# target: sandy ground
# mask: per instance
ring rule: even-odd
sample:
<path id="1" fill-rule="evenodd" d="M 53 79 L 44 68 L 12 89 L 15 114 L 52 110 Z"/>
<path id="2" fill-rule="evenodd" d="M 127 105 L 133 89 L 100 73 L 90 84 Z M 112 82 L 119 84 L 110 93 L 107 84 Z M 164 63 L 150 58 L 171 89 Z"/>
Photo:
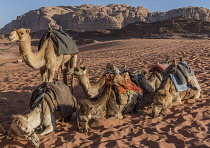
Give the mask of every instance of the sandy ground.
<path id="1" fill-rule="evenodd" d="M 124 115 L 124 119 L 120 120 L 99 119 L 90 122 L 91 132 L 86 136 L 78 130 L 74 120 L 64 124 L 58 123 L 55 131 L 45 136 L 39 135 L 41 148 L 58 147 L 70 148 L 73 147 L 77 148 L 86 147 L 104 147 L 125 148 L 130 147 L 175 148 L 175 147 L 182 148 L 187 147 L 191 148 L 198 147 L 210 147 L 210 102 L 209 98 L 210 94 L 210 41 L 204 40 L 146 39 L 131 39 L 127 40 L 119 40 L 103 42 L 80 46 L 80 52 L 78 62 L 81 62 L 84 58 L 84 65 L 88 66 L 90 74 L 91 82 L 97 81 L 103 73 L 107 63 L 109 62 L 119 67 L 126 63 L 131 72 L 138 70 L 144 70 L 148 71 L 149 67 L 154 64 L 156 60 L 163 61 L 168 57 L 178 59 L 181 55 L 187 63 L 193 68 L 202 88 L 202 98 L 195 100 L 190 99 L 183 101 L 183 105 L 171 108 L 167 110 L 168 117 L 160 116 L 156 118 L 151 117 L 152 105 L 145 108 L 144 113 L 132 114 L 128 114 Z M 6 51 L 0 51 L 0 115 L 0 124 L 8 131 L 12 120 L 10 115 L 19 114 L 26 114 L 29 110 L 29 102 L 31 93 L 41 82 L 41 78 L 38 70 L 34 70 L 29 67 L 23 62 L 16 62 L 20 57 L 17 45 Z M 10 139 L 6 139 L 1 130 L 0 132 L 0 147 L 9 148 L 31 147 L 26 140 L 21 139 L 17 140 Z M 83 100 L 85 96 L 80 86 L 76 83 L 74 94 L 78 101 Z M 7 48 L 11 45 L 4 44 L 9 40 L 0 40 L 0 48 Z"/>

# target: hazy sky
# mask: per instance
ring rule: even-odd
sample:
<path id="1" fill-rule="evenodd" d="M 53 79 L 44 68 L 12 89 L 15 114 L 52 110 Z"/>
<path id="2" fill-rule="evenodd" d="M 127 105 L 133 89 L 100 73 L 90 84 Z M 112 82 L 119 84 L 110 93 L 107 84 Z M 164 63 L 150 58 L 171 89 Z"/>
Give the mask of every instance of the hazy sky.
<path id="1" fill-rule="evenodd" d="M 190 6 L 204 7 L 210 9 L 210 0 L 1 0 L 0 11 L 0 28 L 4 27 L 7 24 L 16 19 L 16 17 L 28 12 L 28 11 L 38 9 L 41 7 L 54 6 L 79 6 L 83 4 L 86 4 L 101 5 L 105 6 L 109 4 L 127 4 L 131 6 L 137 7 L 138 6 L 142 6 L 149 9 L 151 13 L 152 12 L 160 11 L 164 12 L 173 9 Z"/>

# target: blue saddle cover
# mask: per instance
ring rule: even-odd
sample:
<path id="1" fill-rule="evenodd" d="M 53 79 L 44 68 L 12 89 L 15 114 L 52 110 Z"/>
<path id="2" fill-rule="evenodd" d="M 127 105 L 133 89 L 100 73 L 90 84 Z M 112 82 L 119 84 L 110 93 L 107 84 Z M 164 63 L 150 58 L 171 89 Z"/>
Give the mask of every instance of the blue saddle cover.
<path id="1" fill-rule="evenodd" d="M 180 81 L 177 76 L 176 76 L 172 74 L 168 74 L 163 80 L 163 81 L 169 76 L 171 79 L 175 87 L 177 92 L 179 92 L 186 91 L 189 87 L 190 89 L 190 85 L 186 84 L 188 83 L 182 84 L 181 85 Z"/>

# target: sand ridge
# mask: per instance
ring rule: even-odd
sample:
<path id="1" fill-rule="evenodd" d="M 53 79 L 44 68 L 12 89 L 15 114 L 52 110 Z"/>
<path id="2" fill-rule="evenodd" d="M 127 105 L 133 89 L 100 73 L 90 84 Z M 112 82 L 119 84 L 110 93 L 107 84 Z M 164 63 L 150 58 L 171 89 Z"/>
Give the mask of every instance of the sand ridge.
<path id="1" fill-rule="evenodd" d="M 132 114 L 126 114 L 122 120 L 97 119 L 90 122 L 91 132 L 86 136 L 78 130 L 74 120 L 64 124 L 58 123 L 55 131 L 45 136 L 39 135 L 40 141 L 40 147 L 79 147 L 114 147 L 118 148 L 131 147 L 168 147 L 172 148 L 179 147 L 210 147 L 210 111 L 209 107 L 210 103 L 209 97 L 210 81 L 210 51 L 209 53 L 210 42 L 206 40 L 150 39 L 129 39 L 125 40 L 118 40 L 102 42 L 79 46 L 80 53 L 78 57 L 79 61 L 84 61 L 84 65 L 88 66 L 90 75 L 91 82 L 97 81 L 102 74 L 108 61 L 120 68 L 124 63 L 133 72 L 141 69 L 148 71 L 149 67 L 154 64 L 156 60 L 162 61 L 166 58 L 174 58 L 178 60 L 181 55 L 184 59 L 194 70 L 202 89 L 202 97 L 197 100 L 190 99 L 184 100 L 182 105 L 168 109 L 167 111 L 168 117 L 160 116 L 156 118 L 151 117 L 152 105 L 145 107 L 144 113 Z M 29 104 L 31 93 L 41 82 L 41 78 L 38 70 L 34 70 L 27 66 L 24 62 L 20 63 L 16 63 L 17 59 L 21 59 L 18 53 L 17 45 L 9 50 L 4 51 L 0 51 L 0 70 L 1 74 L 0 81 L 0 124 L 8 131 L 12 120 L 10 115 L 17 114 L 23 114 L 29 111 Z M 18 140 L 6 139 L 1 130 L 0 132 L 0 146 L 6 148 L 11 148 L 30 147 L 26 140 L 20 139 Z M 78 84 L 77 79 L 74 91 L 75 96 L 79 103 L 85 97 L 82 89 Z M 1 48 L 8 47 L 0 43 Z M 1 43 L 8 42 L 5 40 L 0 40 Z M 146 97 L 153 98 L 151 95 Z"/>

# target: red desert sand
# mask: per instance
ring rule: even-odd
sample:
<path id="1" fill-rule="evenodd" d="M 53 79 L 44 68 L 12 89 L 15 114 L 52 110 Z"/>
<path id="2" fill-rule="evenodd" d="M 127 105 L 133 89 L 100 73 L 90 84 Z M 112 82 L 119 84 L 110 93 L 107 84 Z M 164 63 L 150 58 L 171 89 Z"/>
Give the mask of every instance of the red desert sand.
<path id="1" fill-rule="evenodd" d="M 210 40 L 205 40 L 151 39 L 130 39 L 126 40 L 118 40 L 102 42 L 79 46 L 80 51 L 78 59 L 78 63 L 84 59 L 84 65 L 88 66 L 90 75 L 91 82 L 93 83 L 99 79 L 102 75 L 108 62 L 114 64 L 120 68 L 124 63 L 133 72 L 140 70 L 147 70 L 154 64 L 156 60 L 163 61 L 168 57 L 169 59 L 183 57 L 186 62 L 193 68 L 202 88 L 202 97 L 196 100 L 191 99 L 187 100 L 183 100 L 182 105 L 168 109 L 167 112 L 167 117 L 160 116 L 156 118 L 152 118 L 152 105 L 145 107 L 144 113 L 128 114 L 124 115 L 124 119 L 120 120 L 98 119 L 90 122 L 90 131 L 88 135 L 83 134 L 77 127 L 75 118 L 68 123 L 62 124 L 58 122 L 57 127 L 55 131 L 45 136 L 39 135 L 41 148 L 57 147 L 68 148 L 97 147 L 101 148 L 108 147 L 120 148 L 135 147 L 173 148 L 196 147 L 210 147 L 210 92 Z M 12 121 L 11 116 L 17 114 L 26 114 L 29 110 L 29 104 L 31 93 L 41 82 L 41 78 L 38 70 L 34 70 L 29 67 L 23 62 L 16 61 L 23 58 L 19 56 L 19 50 L 17 45 L 8 50 L 0 51 L 0 71 L 1 75 L 0 80 L 0 124 L 8 131 Z M 1 130 L 0 132 L 0 147 L 9 148 L 13 148 L 32 147 L 23 139 L 7 139 Z M 76 84 L 74 90 L 74 94 L 79 102 L 86 97 L 75 78 Z M 8 48 L 9 41 L 5 39 L 0 41 L 0 49 Z M 145 95 L 145 99 L 152 99 L 152 95 Z M 37 47 L 33 47 L 35 52 Z"/>

